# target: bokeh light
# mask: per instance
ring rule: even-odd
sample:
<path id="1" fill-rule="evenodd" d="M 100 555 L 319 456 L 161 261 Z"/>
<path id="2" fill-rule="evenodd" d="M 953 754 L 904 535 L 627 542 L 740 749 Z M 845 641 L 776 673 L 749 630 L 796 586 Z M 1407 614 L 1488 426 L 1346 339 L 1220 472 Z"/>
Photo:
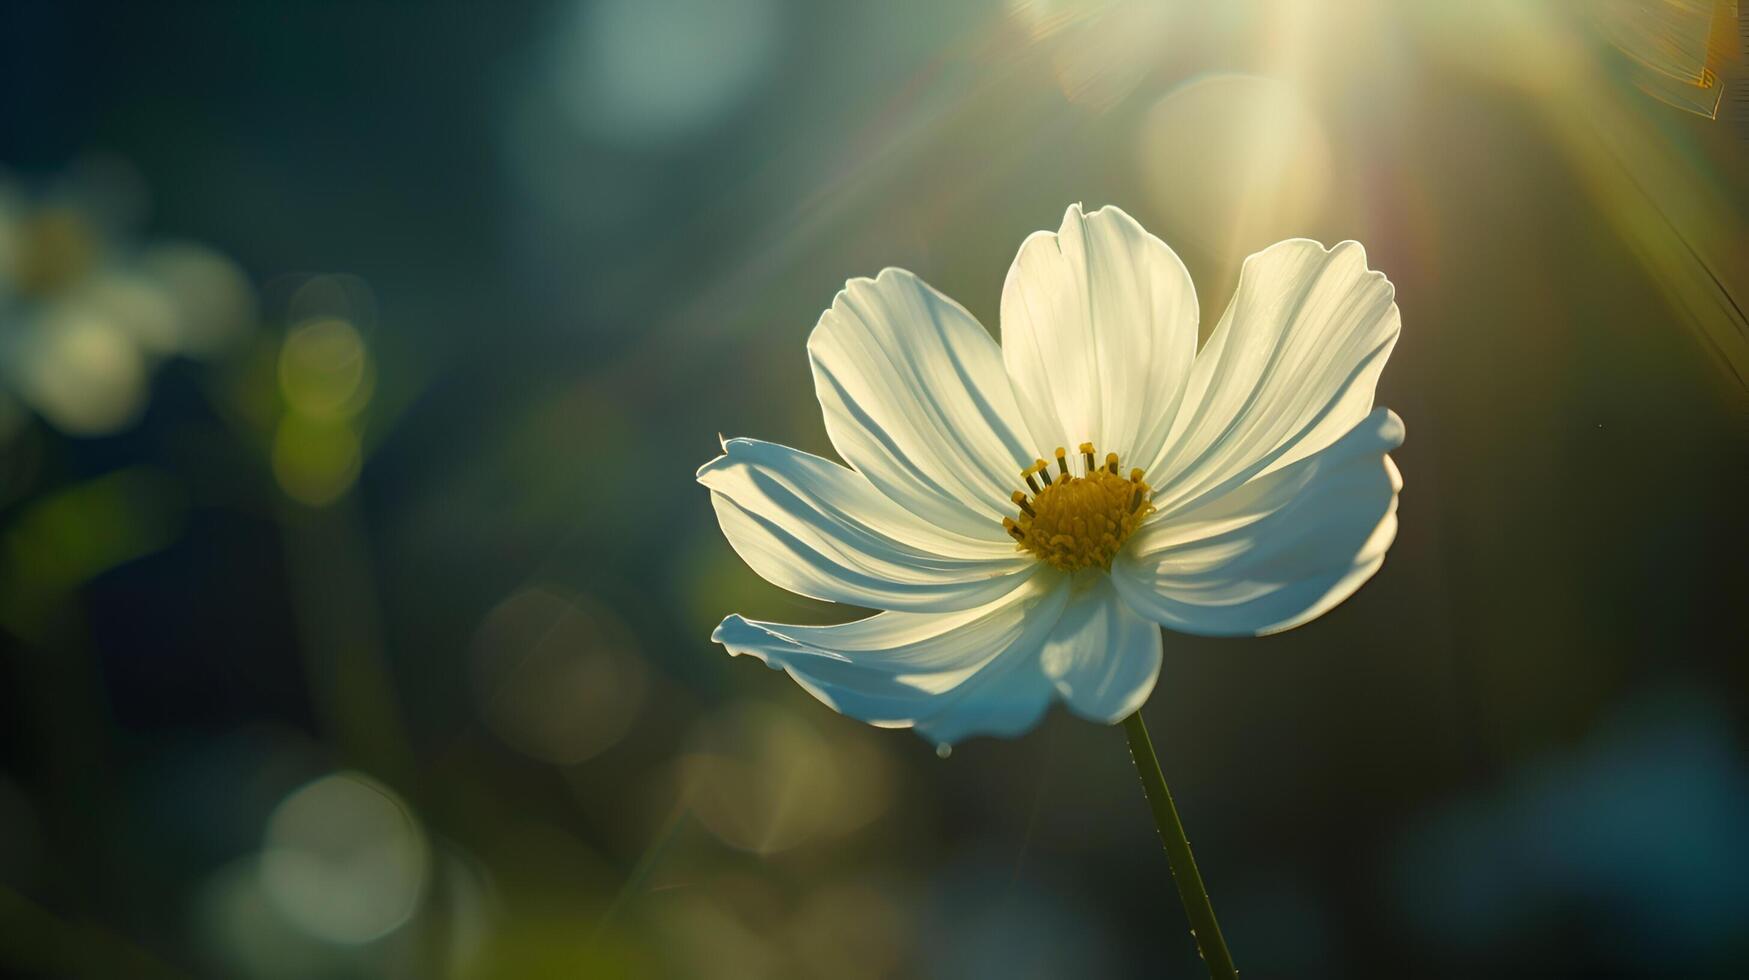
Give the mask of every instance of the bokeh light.
<path id="1" fill-rule="evenodd" d="M 141 352 L 125 330 L 95 309 L 75 306 L 54 309 L 16 335 L 8 337 L 6 363 L 12 386 L 57 428 L 75 435 L 103 434 L 123 427 L 136 420 L 143 407 L 147 367 Z"/>
<path id="2" fill-rule="evenodd" d="M 784 709 L 757 703 L 733 705 L 699 721 L 690 738 L 692 749 L 679 763 L 682 797 L 697 820 L 726 845 L 759 854 L 769 854 L 848 833 L 880 816 L 890 803 L 893 789 L 887 759 L 866 736 L 828 738 L 815 724 Z M 845 725 L 837 725 L 834 732 L 846 732 Z"/>
<path id="3" fill-rule="evenodd" d="M 1749 823 L 1749 767 L 1716 703 L 1698 691 L 1651 691 L 1564 758 L 1537 759 L 1493 794 L 1464 800 L 1426 820 L 1401 841 L 1393 878 L 1410 925 L 1444 948 L 1460 950 L 1517 940 L 1581 905 L 1602 904 L 1614 920 L 1641 925 L 1612 939 L 1623 966 L 1655 971 L 1673 949 L 1694 962 L 1725 962 L 1749 925 L 1742 884 L 1749 878 L 1749 844 L 1737 830 Z"/>
<path id="4" fill-rule="evenodd" d="M 108 435 L 135 425 L 149 399 L 151 375 L 164 360 L 179 356 L 208 357 L 222 352 L 255 325 L 253 291 L 239 267 L 213 250 L 191 243 L 137 242 L 134 237 L 145 195 L 136 173 L 111 157 L 89 160 L 47 187 L 28 188 L 0 170 L 0 383 L 62 433 L 80 436 Z"/>
<path id="5" fill-rule="evenodd" d="M 374 382 L 371 359 L 356 328 L 344 319 L 323 318 L 295 325 L 286 335 L 279 358 L 279 381 L 284 398 L 293 412 L 315 419 L 345 418 L 357 414 L 370 399 Z"/>
<path id="6" fill-rule="evenodd" d="M 364 943 L 391 932 L 411 918 L 425 891 L 430 869 L 430 849 L 421 827 L 403 802 L 389 789 L 359 773 L 343 772 L 321 778 L 293 792 L 275 809 L 266 829 L 259 870 L 264 893 L 289 920 L 318 939 L 341 944 Z"/>
<path id="7" fill-rule="evenodd" d="M 796 967 L 801 975 L 860 980 L 904 975 L 919 916 L 913 889 L 890 878 L 872 877 L 828 881 L 807 893 L 784 922 Z"/>
<path id="8" fill-rule="evenodd" d="M 294 321 L 281 342 L 275 367 L 283 408 L 275 427 L 270 454 L 272 470 L 281 489 L 294 500 L 315 508 L 335 502 L 355 484 L 364 464 L 364 446 L 360 429 L 376 389 L 376 369 L 372 354 L 351 318 L 372 316 L 374 299 L 361 279 L 347 276 L 316 276 L 299 285 L 286 305 Z"/>
<path id="9" fill-rule="evenodd" d="M 593 0 L 576 5 L 576 20 L 561 35 L 563 45 L 555 53 L 552 81 L 584 129 L 602 140 L 635 144 L 660 143 L 695 134 L 743 102 L 771 69 L 783 25 L 777 0 Z"/>
<path id="10" fill-rule="evenodd" d="M 780 898 L 769 884 L 744 876 L 728 876 L 712 881 L 707 890 L 677 896 L 657 907 L 659 928 L 677 939 L 661 951 L 675 975 L 715 978 L 778 976 L 784 971 L 783 952 L 768 934 L 768 928 L 782 913 Z"/>
<path id="11" fill-rule="evenodd" d="M 117 326 L 144 356 L 166 356 L 177 352 L 181 342 L 180 318 L 172 297 L 162 284 L 144 273 L 123 271 L 95 277 L 79 287 L 74 302 L 77 307 L 89 310 L 94 316 Z"/>
<path id="12" fill-rule="evenodd" d="M 241 267 L 235 261 L 210 248 L 190 242 L 161 242 L 148 245 L 139 256 L 142 274 L 166 292 L 175 309 L 175 348 L 192 356 L 207 357 L 225 353 L 241 342 L 258 317 L 254 291 Z"/>
<path id="13" fill-rule="evenodd" d="M 365 972 L 350 962 L 352 950 L 329 943 L 299 927 L 283 913 L 262 887 L 260 856 L 251 854 L 221 867 L 203 881 L 192 904 L 191 924 L 200 936 L 206 957 L 221 967 L 224 973 L 254 980 L 295 980 L 313 972 L 333 976 L 357 975 Z"/>
<path id="14" fill-rule="evenodd" d="M 1195 282 L 1206 337 L 1248 253 L 1286 237 L 1358 241 L 1395 287 L 1405 328 L 1378 396 L 1405 419 L 1403 521 L 1386 568 L 1341 608 L 1302 629 L 1251 641 L 1171 635 L 1147 719 L 1244 976 L 1430 976 L 1746 975 L 1744 727 L 1749 697 L 1736 613 L 1749 586 L 1749 326 L 1748 121 L 1732 115 L 1745 70 L 1730 1 L 998 0 L 975 4 L 817 4 L 794 0 L 571 0 L 470 11 L 373 4 L 214 4 L 0 4 L 0 88 L 21 94 L 0 139 L 0 975 L 457 980 L 497 978 L 1199 976 L 1121 733 L 1056 709 L 1025 739 L 966 739 L 944 760 L 911 732 L 867 729 L 709 637 L 726 613 L 783 623 L 839 623 L 865 614 L 764 583 L 725 541 L 694 473 L 727 432 L 838 459 L 808 373 L 808 333 L 845 280 L 895 265 L 918 273 L 1000 335 L 1003 276 L 1026 234 L 1056 227 L 1067 203 L 1122 206 L 1179 254 Z"/>
<path id="15" fill-rule="evenodd" d="M 321 506 L 334 502 L 353 486 L 362 468 L 362 448 L 358 435 L 346 420 L 313 419 L 298 413 L 289 413 L 281 419 L 275 432 L 271 452 L 272 469 L 279 486 L 293 499 L 310 506 Z"/>
<path id="16" fill-rule="evenodd" d="M 624 735 L 641 708 L 646 686 L 645 672 L 631 631 L 600 603 L 535 586 L 511 595 L 490 612 L 474 637 L 473 651 L 479 712 L 492 731 L 507 744 L 535 758 L 560 766 L 580 764 L 610 747 Z"/>

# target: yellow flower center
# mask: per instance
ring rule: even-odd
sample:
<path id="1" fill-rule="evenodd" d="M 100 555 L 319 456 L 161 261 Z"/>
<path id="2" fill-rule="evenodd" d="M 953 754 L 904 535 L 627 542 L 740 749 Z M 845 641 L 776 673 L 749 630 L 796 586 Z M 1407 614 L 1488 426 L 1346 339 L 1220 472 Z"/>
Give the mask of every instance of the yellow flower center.
<path id="1" fill-rule="evenodd" d="M 98 257 L 98 243 L 94 232 L 80 214 L 68 207 L 43 208 L 27 221 L 23 230 L 23 245 L 15 274 L 20 292 L 37 297 L 50 295 L 77 281 L 91 269 Z"/>
<path id="2" fill-rule="evenodd" d="M 1065 572 L 1092 567 L 1108 568 L 1122 545 L 1153 509 L 1150 499 L 1151 490 L 1140 469 L 1132 469 L 1126 479 L 1120 475 L 1118 454 L 1108 453 L 1102 466 L 1095 466 L 1095 449 L 1090 442 L 1079 446 L 1083 463 L 1081 475 L 1072 475 L 1065 448 L 1059 447 L 1055 453 L 1056 476 L 1052 478 L 1050 465 L 1041 458 L 1020 474 L 1032 493 L 1016 490 L 1012 498 L 1019 511 L 1018 518 L 1003 518 L 1004 529 L 1017 541 L 1019 548 Z"/>

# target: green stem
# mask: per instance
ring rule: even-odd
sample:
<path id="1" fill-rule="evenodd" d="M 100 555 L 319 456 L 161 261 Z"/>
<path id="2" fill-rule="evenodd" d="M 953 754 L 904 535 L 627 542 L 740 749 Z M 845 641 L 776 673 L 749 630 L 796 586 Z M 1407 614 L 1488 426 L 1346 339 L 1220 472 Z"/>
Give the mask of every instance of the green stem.
<path id="1" fill-rule="evenodd" d="M 1183 906 L 1189 919 L 1193 938 L 1213 980 L 1236 980 L 1238 974 L 1214 913 L 1208 894 L 1166 783 L 1139 709 L 1123 722 L 1131 753 L 1151 808 Z"/>

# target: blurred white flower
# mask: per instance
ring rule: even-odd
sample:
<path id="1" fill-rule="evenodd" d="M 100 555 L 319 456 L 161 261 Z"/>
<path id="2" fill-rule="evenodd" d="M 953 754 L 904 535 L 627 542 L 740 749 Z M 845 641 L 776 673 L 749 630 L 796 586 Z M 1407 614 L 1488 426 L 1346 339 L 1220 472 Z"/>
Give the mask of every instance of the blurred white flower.
<path id="1" fill-rule="evenodd" d="M 1625 56 L 1622 66 L 1631 82 L 1651 96 L 1670 105 L 1710 119 L 1717 119 L 1725 86 L 1719 72 L 1733 60 L 1730 56 L 1740 31 L 1749 39 L 1749 25 L 1738 26 L 1735 0 L 1600 0 L 1580 8 L 1592 18 L 1602 36 Z"/>
<path id="2" fill-rule="evenodd" d="M 712 638 L 784 671 L 837 711 L 883 727 L 911 727 L 942 746 L 973 734 L 1015 735 L 1032 727 L 1056 696 L 1079 715 L 1112 724 L 1136 710 L 1152 691 L 1162 658 L 1159 626 L 1204 635 L 1268 634 L 1306 623 L 1346 598 L 1378 569 L 1395 534 L 1400 475 L 1386 454 L 1403 440 L 1401 419 L 1373 405 L 1375 384 L 1400 331 L 1393 288 L 1352 241 L 1330 248 L 1302 239 L 1280 242 L 1247 259 L 1228 310 L 1198 353 L 1196 293 L 1174 252 L 1116 207 L 1085 214 L 1073 205 L 1056 233 L 1038 232 L 1024 241 L 1001 296 L 1002 347 L 964 309 L 902 269 L 847 283 L 807 344 L 829 437 L 849 468 L 778 445 L 737 438 L 699 472 L 730 544 L 755 571 L 782 588 L 821 599 L 887 611 L 838 626 L 791 626 L 727 617 Z"/>
<path id="3" fill-rule="evenodd" d="M 75 187 L 32 197 L 0 176 L 0 401 L 22 402 L 59 430 L 73 435 L 99 435 L 121 430 L 136 420 L 147 398 L 151 371 L 161 359 L 177 355 L 206 356 L 222 352 L 254 319 L 254 294 L 242 272 L 229 260 L 204 247 L 186 243 L 154 243 L 135 248 L 92 195 L 82 196 Z"/>

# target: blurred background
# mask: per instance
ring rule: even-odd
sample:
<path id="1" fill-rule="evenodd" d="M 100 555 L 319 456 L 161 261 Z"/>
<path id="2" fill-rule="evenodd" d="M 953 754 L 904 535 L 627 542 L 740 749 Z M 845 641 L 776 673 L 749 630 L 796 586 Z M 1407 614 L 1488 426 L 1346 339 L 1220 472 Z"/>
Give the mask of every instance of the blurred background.
<path id="1" fill-rule="evenodd" d="M 1206 332 L 1225 305 L 1244 255 L 1286 236 L 1359 240 L 1396 285 L 1405 328 L 1378 395 L 1407 421 L 1401 533 L 1381 574 L 1309 627 L 1259 641 L 1167 637 L 1165 670 L 1146 712 L 1233 951 L 1247 977 L 1729 975 L 1749 974 L 1749 683 L 1741 616 L 1749 574 L 1749 108 L 1736 4 L 1669 0 L 1193 4 L 1081 0 L 819 4 L 788 0 L 588 0 L 541 5 L 7 4 L 0 15 L 0 974 L 51 977 L 1196 977 L 1201 971 L 1120 732 L 1054 714 L 1024 739 L 968 741 L 943 760 L 922 739 L 841 719 L 786 680 L 707 642 L 723 614 L 826 623 L 851 613 L 768 588 L 734 558 L 692 476 L 726 432 L 829 454 L 802 345 L 843 280 L 894 264 L 914 270 L 996 328 L 1000 285 L 1019 242 L 1075 202 L 1122 205 L 1180 253 L 1198 285 Z"/>

